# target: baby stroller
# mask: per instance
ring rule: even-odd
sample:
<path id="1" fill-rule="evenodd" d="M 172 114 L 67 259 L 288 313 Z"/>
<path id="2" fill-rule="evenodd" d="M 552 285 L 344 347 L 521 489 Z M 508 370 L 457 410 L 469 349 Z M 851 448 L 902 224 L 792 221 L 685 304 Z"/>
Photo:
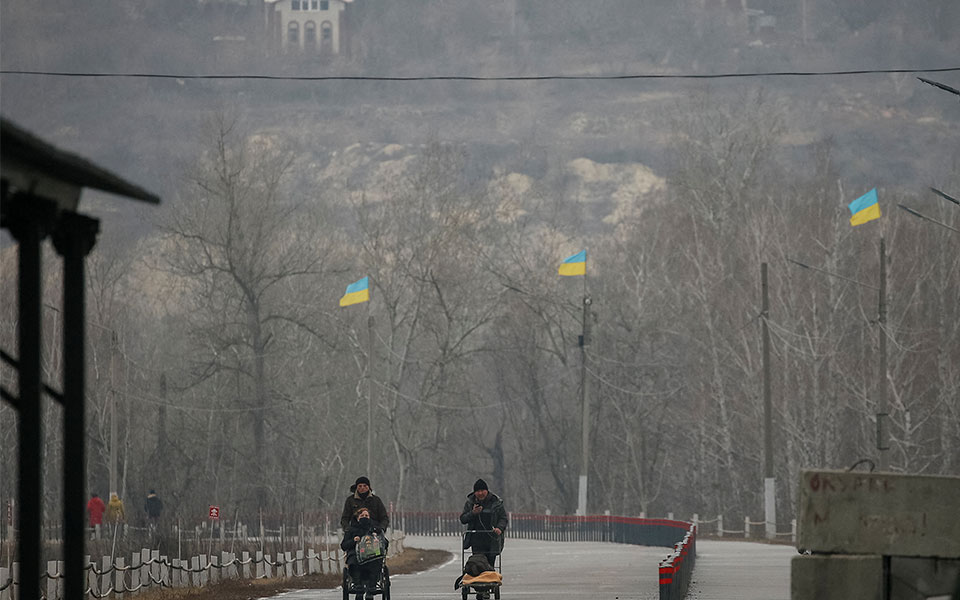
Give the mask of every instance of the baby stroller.
<path id="1" fill-rule="evenodd" d="M 489 571 L 476 577 L 472 577 L 466 574 L 466 569 L 468 562 L 468 551 L 471 552 L 467 539 L 468 534 L 474 534 L 495 535 L 494 530 L 469 530 L 464 532 L 461 556 L 461 572 L 465 574 L 456 580 L 455 586 L 460 588 L 462 600 L 467 600 L 471 591 L 477 594 L 477 598 L 492 598 L 496 600 L 500 600 L 500 589 L 501 585 L 503 536 L 499 535 L 494 563 L 491 567 L 496 576 L 491 576 Z"/>
<path id="2" fill-rule="evenodd" d="M 380 535 L 374 533 L 364 536 L 357 544 L 356 551 L 357 561 L 360 567 L 366 572 L 375 571 L 376 575 L 366 580 L 353 580 L 348 566 L 344 568 L 342 586 L 343 600 L 349 600 L 350 594 L 356 594 L 356 600 L 362 600 L 372 598 L 378 595 L 382 596 L 382 600 L 390 600 L 390 588 L 389 571 L 385 561 L 388 542 Z"/>

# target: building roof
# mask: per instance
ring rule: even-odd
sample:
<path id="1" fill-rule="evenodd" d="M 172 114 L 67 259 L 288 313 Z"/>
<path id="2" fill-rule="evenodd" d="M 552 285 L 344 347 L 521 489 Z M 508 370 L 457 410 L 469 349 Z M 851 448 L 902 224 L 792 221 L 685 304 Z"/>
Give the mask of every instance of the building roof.
<path id="1" fill-rule="evenodd" d="M 86 187 L 154 204 L 159 204 L 159 197 L 140 187 L 76 155 L 59 149 L 35 136 L 0 116 L 0 166 L 4 178 L 12 178 L 15 185 L 23 185 L 22 181 L 32 178 L 54 179 L 56 183 L 66 186 Z"/>

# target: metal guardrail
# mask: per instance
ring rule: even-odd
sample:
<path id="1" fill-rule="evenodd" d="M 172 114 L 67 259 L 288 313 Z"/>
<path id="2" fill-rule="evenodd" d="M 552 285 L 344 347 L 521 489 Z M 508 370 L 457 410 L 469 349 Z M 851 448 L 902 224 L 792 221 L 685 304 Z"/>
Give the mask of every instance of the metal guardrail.
<path id="1" fill-rule="evenodd" d="M 691 524 L 681 541 L 675 543 L 673 552 L 664 559 L 659 565 L 659 600 L 683 600 L 688 590 L 696 560 L 696 526 Z"/>

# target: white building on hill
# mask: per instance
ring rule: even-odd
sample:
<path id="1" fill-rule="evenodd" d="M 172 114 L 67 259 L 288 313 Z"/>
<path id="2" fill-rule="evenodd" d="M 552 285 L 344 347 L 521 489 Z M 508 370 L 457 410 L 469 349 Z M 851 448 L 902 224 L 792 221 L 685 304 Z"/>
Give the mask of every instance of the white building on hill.
<path id="1" fill-rule="evenodd" d="M 282 53 L 300 53 L 324 56 L 333 56 L 343 54 L 346 47 L 346 34 L 344 16 L 344 9 L 354 0 L 265 0 L 266 16 L 266 25 L 270 47 Z"/>

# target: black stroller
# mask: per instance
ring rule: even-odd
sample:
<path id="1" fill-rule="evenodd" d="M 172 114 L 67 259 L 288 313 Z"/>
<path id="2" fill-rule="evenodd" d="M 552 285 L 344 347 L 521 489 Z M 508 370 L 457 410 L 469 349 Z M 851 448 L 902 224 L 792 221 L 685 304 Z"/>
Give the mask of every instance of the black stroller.
<path id="1" fill-rule="evenodd" d="M 377 578 L 366 581 L 354 581 L 350 574 L 349 567 L 344 567 L 342 586 L 343 600 L 349 600 L 350 594 L 356 594 L 356 600 L 362 600 L 379 595 L 382 596 L 382 600 L 390 600 L 390 589 L 389 570 L 386 564 L 386 540 L 382 539 L 383 547 L 382 552 L 367 555 L 358 548 L 357 555 L 358 563 L 367 569 L 376 570 Z"/>
<path id="2" fill-rule="evenodd" d="M 455 586 L 460 588 L 462 600 L 467 600 L 471 591 L 475 593 L 480 597 L 492 598 L 496 600 L 500 600 L 500 593 L 501 581 L 496 581 L 463 583 L 464 575 L 457 579 Z M 467 544 L 467 534 L 484 534 L 493 535 L 496 533 L 492 530 L 468 530 L 464 532 L 461 556 L 461 572 L 464 572 L 467 564 L 467 556 L 469 548 Z M 502 533 L 499 537 L 497 550 L 494 562 L 491 566 L 495 572 L 502 575 L 502 558 L 503 538 Z"/>

